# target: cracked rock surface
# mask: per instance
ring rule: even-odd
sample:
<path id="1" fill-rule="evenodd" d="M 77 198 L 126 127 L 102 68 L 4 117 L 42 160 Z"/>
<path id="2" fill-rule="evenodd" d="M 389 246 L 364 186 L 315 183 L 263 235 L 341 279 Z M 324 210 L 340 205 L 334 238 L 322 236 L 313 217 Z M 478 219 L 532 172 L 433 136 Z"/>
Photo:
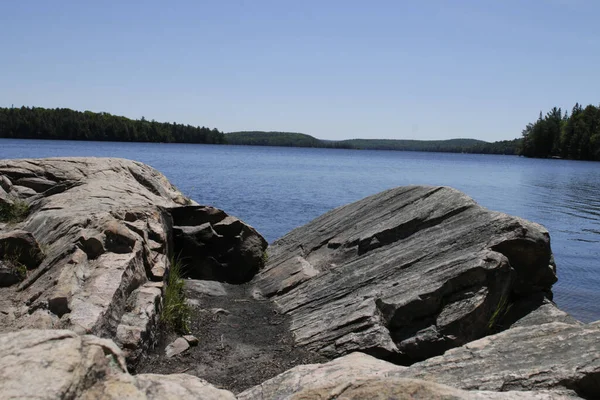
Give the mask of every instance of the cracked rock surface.
<path id="1" fill-rule="evenodd" d="M 122 159 L 90 157 L 10 160 L 0 160 L 0 186 L 7 201 L 25 203 L 29 210 L 22 221 L 0 224 L 0 323 L 0 332 L 28 329 L 69 329 L 81 334 L 90 334 L 113 339 L 124 350 L 130 365 L 134 365 L 156 340 L 156 326 L 165 282 L 174 250 L 173 221 L 189 230 L 197 229 L 196 225 L 218 232 L 220 248 L 227 254 L 197 254 L 196 263 L 205 264 L 210 261 L 233 276 L 248 276 L 246 260 L 256 261 L 249 269 L 256 272 L 262 265 L 262 254 L 267 243 L 253 228 L 215 208 L 199 206 L 184 196 L 158 171 L 142 163 Z M 192 249 L 211 247 L 202 237 L 194 237 Z M 19 276 L 11 265 L 15 259 L 25 265 Z"/>
<path id="2" fill-rule="evenodd" d="M 358 350 L 403 364 L 423 360 L 501 329 L 501 317 L 508 304 L 515 304 L 535 294 L 550 298 L 552 285 L 556 280 L 548 232 L 540 225 L 481 207 L 465 194 L 449 187 L 407 186 L 389 190 L 336 209 L 289 233 L 269 246 L 267 265 L 252 281 L 256 295 L 273 299 L 283 313 L 291 317 L 291 329 L 297 344 L 331 358 Z"/>

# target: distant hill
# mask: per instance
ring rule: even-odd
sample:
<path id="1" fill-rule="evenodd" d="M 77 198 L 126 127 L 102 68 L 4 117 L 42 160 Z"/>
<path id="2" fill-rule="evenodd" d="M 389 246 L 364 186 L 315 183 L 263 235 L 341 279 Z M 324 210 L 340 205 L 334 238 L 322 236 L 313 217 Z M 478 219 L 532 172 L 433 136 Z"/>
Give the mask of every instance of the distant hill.
<path id="1" fill-rule="evenodd" d="M 425 140 L 364 139 L 353 139 L 337 141 L 331 140 L 321 140 L 309 135 L 300 133 L 284 132 L 244 131 L 226 133 L 225 138 L 228 144 L 245 145 L 299 147 L 336 148 L 367 150 L 388 150 L 411 151 L 440 152 L 467 153 L 496 154 L 517 154 L 521 139 L 496 142 L 492 143 L 474 139 Z"/>
<path id="2" fill-rule="evenodd" d="M 239 145 L 275 146 L 294 147 L 324 147 L 322 141 L 312 136 L 300 133 L 284 132 L 245 131 L 236 132 L 226 133 L 225 136 L 228 144 Z"/>

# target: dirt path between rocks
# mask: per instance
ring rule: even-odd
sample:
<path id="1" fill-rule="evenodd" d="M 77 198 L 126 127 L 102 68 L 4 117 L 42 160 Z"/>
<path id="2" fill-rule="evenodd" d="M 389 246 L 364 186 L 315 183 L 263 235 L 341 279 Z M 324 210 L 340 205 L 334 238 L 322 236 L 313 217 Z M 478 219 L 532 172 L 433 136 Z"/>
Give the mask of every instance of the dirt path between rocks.
<path id="1" fill-rule="evenodd" d="M 256 300 L 249 293 L 249 285 L 232 285 L 215 282 L 187 280 L 186 285 L 186 295 L 192 306 L 192 312 L 190 328 L 191 334 L 199 338 L 199 345 L 189 349 L 183 354 L 170 358 L 165 357 L 165 347 L 178 336 L 165 337 L 157 346 L 138 366 L 137 373 L 158 373 L 162 374 L 183 373 L 195 375 L 217 386 L 238 393 L 248 388 L 259 384 L 297 365 L 328 361 L 316 354 L 294 346 L 293 338 L 289 330 L 289 318 L 277 312 L 271 300 Z"/>

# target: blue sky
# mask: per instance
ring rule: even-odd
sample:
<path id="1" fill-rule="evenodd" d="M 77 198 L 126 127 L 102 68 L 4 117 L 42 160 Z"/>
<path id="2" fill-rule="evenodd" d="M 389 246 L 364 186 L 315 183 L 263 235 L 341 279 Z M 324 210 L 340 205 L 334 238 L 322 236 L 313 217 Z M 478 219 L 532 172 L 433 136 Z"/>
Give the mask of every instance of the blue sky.
<path id="1" fill-rule="evenodd" d="M 433 139 L 468 137 L 490 141 L 517 138 L 526 124 L 555 105 L 570 109 L 575 102 L 600 104 L 600 2 L 595 0 L 411 1 L 189 1 L 3 1 L 0 5 L 0 106 L 66 107 L 81 110 L 103 111 L 125 116 L 214 127 L 226 132 L 240 130 L 274 130 L 304 132 L 323 139 L 362 138 Z"/>

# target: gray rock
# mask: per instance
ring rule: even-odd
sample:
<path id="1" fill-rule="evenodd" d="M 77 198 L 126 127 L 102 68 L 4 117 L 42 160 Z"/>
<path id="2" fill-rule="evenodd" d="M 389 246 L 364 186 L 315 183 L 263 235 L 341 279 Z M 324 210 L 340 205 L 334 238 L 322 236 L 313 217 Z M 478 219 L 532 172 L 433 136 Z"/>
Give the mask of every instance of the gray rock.
<path id="1" fill-rule="evenodd" d="M 0 332 L 31 327 L 67 328 L 82 334 L 93 334 L 114 339 L 126 350 L 131 364 L 154 339 L 162 288 L 152 286 L 155 277 L 151 271 L 156 267 L 169 268 L 167 254 L 172 251 L 171 216 L 166 210 L 187 203 L 185 197 L 159 172 L 141 163 L 119 159 L 87 158 L 57 158 L 28 160 L 0 160 L 0 174 L 19 184 L 11 188 L 24 188 L 35 193 L 28 185 L 44 193 L 29 198 L 31 215 L 17 227 L 28 232 L 44 246 L 45 259 L 15 288 L 0 289 L 0 310 L 19 309 L 18 313 L 0 313 Z M 43 318 L 31 318 L 39 309 L 49 313 Z M 153 243 L 164 243 L 156 251 L 150 249 L 151 239 Z M 5 230 L 12 228 L 6 225 L 0 237 L 16 234 Z"/>
<path id="2" fill-rule="evenodd" d="M 227 291 L 222 283 L 214 281 L 207 281 L 190 279 L 186 279 L 184 283 L 185 290 L 191 294 L 187 297 L 192 297 L 196 298 L 202 295 L 215 296 L 227 296 Z"/>
<path id="3" fill-rule="evenodd" d="M 201 379 L 189 375 L 177 374 L 167 376 L 151 374 L 132 376 L 127 373 L 124 356 L 112 341 L 89 335 L 80 336 L 73 332 L 64 330 L 25 330 L 0 335 L 0 391 L 2 399 L 83 399 L 87 400 L 116 399 L 156 400 L 161 399 L 215 399 L 234 400 L 233 394 L 216 388 Z"/>
<path id="4" fill-rule="evenodd" d="M 179 337 L 173 342 L 168 345 L 165 350 L 166 358 L 170 358 L 180 354 L 186 351 L 190 348 L 190 343 L 184 337 Z"/>
<path id="5" fill-rule="evenodd" d="M 404 363 L 422 360 L 494 332 L 498 318 L 513 299 L 541 292 L 551 297 L 551 286 L 556 280 L 548 233 L 541 225 L 482 208 L 461 192 L 445 187 L 410 186 L 392 189 L 329 212 L 278 240 L 269 249 L 268 265 L 251 281 L 255 291 L 274 300 L 283 312 L 292 317 L 291 328 L 298 344 L 332 358 L 358 350 Z"/>
<path id="6" fill-rule="evenodd" d="M 402 371 L 399 375 L 405 377 L 429 380 L 467 390 L 515 391 L 538 390 L 552 390 L 559 392 L 573 391 L 583 398 L 591 399 L 600 398 L 600 326 L 568 324 L 557 322 L 541 325 L 512 328 L 500 333 L 467 344 L 461 347 L 447 351 L 443 356 L 438 356 L 416 364 Z"/>
<path id="7" fill-rule="evenodd" d="M 561 322 L 576 325 L 583 324 L 567 313 L 561 310 L 550 300 L 541 294 L 538 294 L 521 300 L 512 304 L 512 307 L 508 311 L 504 318 L 506 325 L 510 324 L 510 327 L 536 326 L 552 322 Z"/>
<path id="8" fill-rule="evenodd" d="M 184 335 L 183 338 L 188 342 L 190 346 L 196 346 L 199 344 L 199 340 L 196 336 L 190 335 Z"/>
<path id="9" fill-rule="evenodd" d="M 10 180 L 5 176 L 0 174 L 0 188 L 2 188 L 6 194 L 10 192 L 12 188 L 12 184 Z"/>
<path id="10" fill-rule="evenodd" d="M 353 400 L 375 399 L 386 400 L 392 399 L 397 400 L 418 400 L 422 399 L 433 400 L 556 400 L 568 400 L 574 397 L 554 393 L 532 392 L 508 392 L 500 393 L 485 391 L 467 391 L 422 380 L 395 378 L 376 378 L 367 380 L 347 381 L 338 385 L 329 384 L 300 391 L 288 397 L 280 398 L 272 398 L 279 400 L 320 400 L 324 399 Z M 267 400 L 264 396 L 262 399 Z"/>
<path id="11" fill-rule="evenodd" d="M 26 186 L 14 185 L 11 190 L 12 191 L 8 194 L 14 198 L 25 199 L 36 195 L 37 193 L 36 191 Z"/>
<path id="12" fill-rule="evenodd" d="M 323 364 L 310 364 L 297 366 L 259 385 L 246 390 L 238 395 L 238 400 L 250 400 L 261 398 L 265 400 L 270 399 L 282 399 L 287 398 L 295 393 L 311 388 L 319 387 L 325 385 L 338 385 L 362 379 L 395 376 L 394 374 L 407 368 L 399 366 L 380 360 L 368 355 L 356 352 Z"/>
<path id="13" fill-rule="evenodd" d="M 24 278 L 22 271 L 19 271 L 18 267 L 14 265 L 10 262 L 2 260 L 0 260 L 0 287 L 7 287 L 15 284 L 23 280 Z"/>
<path id="14" fill-rule="evenodd" d="M 38 193 L 43 192 L 53 187 L 57 183 L 48 179 L 37 177 L 26 177 L 22 178 L 16 180 L 15 184 L 18 185 L 29 188 L 33 190 Z"/>
<path id="15" fill-rule="evenodd" d="M 485 391 L 467 391 L 448 386 L 422 380 L 410 379 L 399 377 L 407 369 L 360 353 L 353 353 L 324 364 L 314 364 L 297 366 L 261 384 L 238 394 L 238 400 L 247 400 L 260 399 L 264 400 L 309 399 L 357 399 L 489 399 L 529 399 L 550 400 L 567 399 L 572 397 L 560 393 L 539 391 L 515 391 L 500 393 Z"/>
<path id="16" fill-rule="evenodd" d="M 228 215 L 220 210 L 203 206 L 189 206 L 171 210 L 174 222 L 175 251 L 181 258 L 186 266 L 186 276 L 194 279 L 205 280 L 212 280 L 237 284 L 249 281 L 264 265 L 263 254 L 267 247 L 267 242 L 255 229 L 236 218 Z"/>
<path id="17" fill-rule="evenodd" d="M 30 269 L 36 268 L 39 265 L 43 258 L 43 254 L 37 241 L 31 233 L 23 230 L 14 230 L 6 233 L 0 233 L 0 259 L 10 260 L 21 264 Z"/>

